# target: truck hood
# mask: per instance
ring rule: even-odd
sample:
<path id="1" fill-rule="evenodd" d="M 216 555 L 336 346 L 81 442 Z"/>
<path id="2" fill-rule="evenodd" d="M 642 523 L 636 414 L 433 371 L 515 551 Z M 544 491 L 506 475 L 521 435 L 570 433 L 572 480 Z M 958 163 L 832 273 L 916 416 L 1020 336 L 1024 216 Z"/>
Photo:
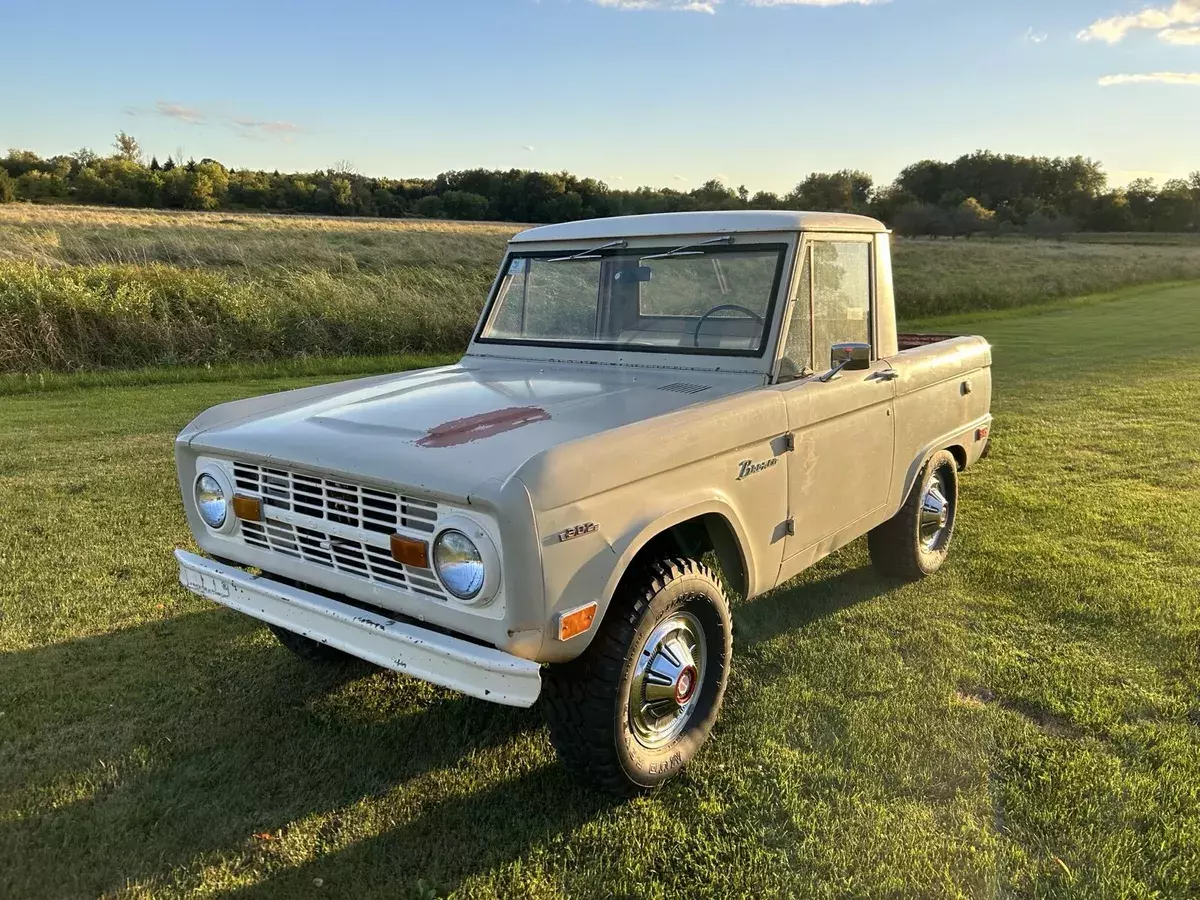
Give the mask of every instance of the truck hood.
<path id="1" fill-rule="evenodd" d="M 229 403 L 201 417 L 180 437 L 194 452 L 290 465 L 418 491 L 437 497 L 464 502 L 485 481 L 506 479 L 528 460 L 549 447 L 743 390 L 761 382 L 761 376 L 519 361 L 468 357 L 452 366 L 348 383 L 342 391 L 330 386 Z"/>

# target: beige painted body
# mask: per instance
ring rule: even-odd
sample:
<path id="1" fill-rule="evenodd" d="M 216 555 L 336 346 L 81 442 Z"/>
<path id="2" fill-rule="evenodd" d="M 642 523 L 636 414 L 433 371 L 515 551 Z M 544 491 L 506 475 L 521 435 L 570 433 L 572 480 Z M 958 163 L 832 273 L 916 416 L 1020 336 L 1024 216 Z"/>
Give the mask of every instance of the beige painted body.
<path id="1" fill-rule="evenodd" d="M 176 442 L 179 478 L 191 529 L 207 553 L 467 637 L 527 660 L 551 664 L 576 657 L 591 641 L 629 564 L 648 542 L 687 522 L 709 534 L 727 575 L 748 597 L 766 592 L 897 513 L 929 455 L 950 448 L 965 469 L 982 454 L 990 421 L 990 348 L 982 338 L 957 338 L 902 352 L 897 349 L 888 235 L 879 222 L 852 216 L 787 213 L 707 213 L 609 219 L 534 229 L 514 237 L 514 248 L 578 252 L 608 237 L 654 248 L 727 233 L 789 246 L 765 353 L 759 358 L 490 345 L 475 340 L 457 366 L 288 392 L 217 406 L 190 423 Z M 222 533 L 206 527 L 196 512 L 191 488 L 200 465 L 232 466 L 235 461 L 436 502 L 438 521 L 468 521 L 486 533 L 498 552 L 499 580 L 491 602 L 472 608 L 437 590 L 433 573 L 409 572 L 408 588 L 248 541 L 241 523 Z M 824 235 L 857 235 L 873 247 L 873 366 L 823 382 L 814 376 L 783 382 L 778 366 L 805 243 Z M 557 639 L 558 615 L 596 600 L 600 612 L 589 631 L 565 641 Z M 501 423 L 463 432 L 461 422 Z M 279 527 L 320 525 L 297 517 Z M 415 591 L 425 577 L 435 587 Z"/>

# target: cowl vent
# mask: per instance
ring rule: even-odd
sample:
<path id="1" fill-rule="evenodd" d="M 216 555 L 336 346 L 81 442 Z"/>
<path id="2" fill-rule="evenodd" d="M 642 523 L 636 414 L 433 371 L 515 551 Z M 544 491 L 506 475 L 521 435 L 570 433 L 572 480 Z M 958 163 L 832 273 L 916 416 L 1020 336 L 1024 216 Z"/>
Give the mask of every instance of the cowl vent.
<path id="1" fill-rule="evenodd" d="M 658 390 L 687 394 L 693 394 L 702 392 L 710 389 L 711 385 L 704 385 L 680 382 L 676 382 L 659 387 Z"/>

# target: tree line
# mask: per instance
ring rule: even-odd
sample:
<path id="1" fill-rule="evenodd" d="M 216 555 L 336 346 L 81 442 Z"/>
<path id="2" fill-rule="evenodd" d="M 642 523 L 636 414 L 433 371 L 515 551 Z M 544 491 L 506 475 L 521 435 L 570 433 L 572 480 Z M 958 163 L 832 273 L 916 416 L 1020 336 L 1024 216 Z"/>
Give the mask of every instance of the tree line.
<path id="1" fill-rule="evenodd" d="M 802 209 L 860 213 L 880 218 L 902 234 L 949 238 L 1022 231 L 1042 236 L 1083 230 L 1102 232 L 1148 231 L 1175 232 L 1200 230 L 1200 172 L 1160 185 L 1143 177 L 1122 188 L 1111 187 L 1100 163 L 1081 156 L 1065 158 L 1029 157 L 980 151 L 949 162 L 926 160 L 907 166 L 891 185 L 876 185 L 869 174 L 852 170 L 811 174 L 785 194 L 730 187 L 714 179 L 690 191 L 661 188 L 614 189 L 602 181 L 573 175 L 512 169 L 449 171 L 434 178 L 396 179 L 364 176 L 345 163 L 312 173 L 286 173 L 228 168 L 216 160 L 147 159 L 136 139 L 120 131 L 107 157 L 86 149 L 45 159 L 28 150 L 11 150 L 0 162 L 0 201 L 73 202 L 149 208 L 218 209 L 386 217 L 418 217 L 544 223 L 606 216 L 708 209 Z"/>

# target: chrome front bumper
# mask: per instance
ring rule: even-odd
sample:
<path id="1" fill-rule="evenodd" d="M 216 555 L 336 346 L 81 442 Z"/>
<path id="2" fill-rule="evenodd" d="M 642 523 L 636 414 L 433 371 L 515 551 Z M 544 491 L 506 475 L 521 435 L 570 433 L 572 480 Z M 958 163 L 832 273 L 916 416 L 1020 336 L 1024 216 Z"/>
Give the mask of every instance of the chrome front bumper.
<path id="1" fill-rule="evenodd" d="M 176 550 L 181 585 L 194 593 L 258 619 L 321 642 L 372 663 L 483 699 L 511 706 L 530 707 L 540 693 L 540 664 L 488 647 L 421 628 L 264 577 L 181 550 Z"/>

